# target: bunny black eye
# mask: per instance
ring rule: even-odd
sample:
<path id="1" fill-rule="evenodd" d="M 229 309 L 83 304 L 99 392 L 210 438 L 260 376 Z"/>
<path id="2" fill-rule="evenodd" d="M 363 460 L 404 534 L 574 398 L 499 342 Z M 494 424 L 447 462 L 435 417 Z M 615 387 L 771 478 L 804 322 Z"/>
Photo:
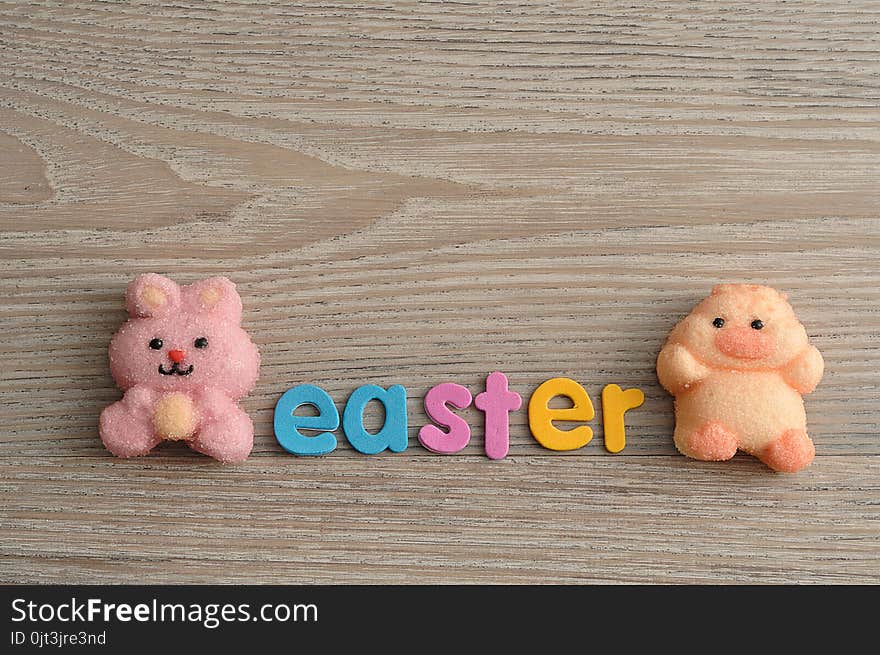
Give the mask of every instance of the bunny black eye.
<path id="1" fill-rule="evenodd" d="M 764 326 L 765 325 L 763 321 L 759 319 L 758 319 L 751 321 L 751 327 L 756 330 L 761 330 Z"/>
<path id="2" fill-rule="evenodd" d="M 196 348 L 203 349 L 208 346 L 208 339 L 205 337 L 200 337 L 194 340 L 194 345 Z"/>
<path id="3" fill-rule="evenodd" d="M 163 340 L 159 338 L 153 338 L 149 343 L 149 348 L 156 350 L 160 350 L 163 346 Z"/>
<path id="4" fill-rule="evenodd" d="M 714 327 L 719 328 L 719 329 L 723 327 L 725 323 L 724 319 L 720 317 L 716 317 L 713 321 L 712 323 Z"/>

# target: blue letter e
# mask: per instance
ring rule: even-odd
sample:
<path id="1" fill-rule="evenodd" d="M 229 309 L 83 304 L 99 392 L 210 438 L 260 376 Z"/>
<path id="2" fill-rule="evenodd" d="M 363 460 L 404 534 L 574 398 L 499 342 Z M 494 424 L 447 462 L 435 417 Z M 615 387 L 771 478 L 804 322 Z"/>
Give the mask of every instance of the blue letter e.
<path id="1" fill-rule="evenodd" d="M 365 385 L 356 389 L 349 398 L 343 413 L 343 428 L 346 436 L 352 447 L 362 453 L 370 455 L 380 453 L 387 448 L 393 452 L 403 452 L 408 446 L 406 391 L 402 385 L 394 385 L 386 390 L 376 385 Z M 374 435 L 367 432 L 363 424 L 363 413 L 366 406 L 372 400 L 379 400 L 385 407 L 385 421 L 381 430 Z"/>
<path id="2" fill-rule="evenodd" d="M 277 440 L 286 451 L 298 455 L 323 455 L 333 451 L 337 445 L 336 437 L 330 432 L 325 432 L 312 436 L 307 436 L 299 432 L 299 428 L 334 431 L 339 427 L 339 414 L 330 396 L 322 388 L 309 384 L 303 384 L 292 388 L 285 392 L 276 404 L 274 416 L 274 431 Z M 299 416 L 294 414 L 295 410 L 303 404 L 313 405 L 318 411 L 318 416 Z"/>

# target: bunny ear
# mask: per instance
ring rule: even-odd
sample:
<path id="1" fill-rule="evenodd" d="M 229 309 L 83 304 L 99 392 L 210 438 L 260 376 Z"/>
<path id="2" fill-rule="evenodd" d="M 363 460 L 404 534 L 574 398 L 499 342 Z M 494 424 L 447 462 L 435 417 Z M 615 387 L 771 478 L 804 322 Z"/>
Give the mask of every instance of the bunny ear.
<path id="1" fill-rule="evenodd" d="M 727 293 L 757 292 L 763 289 L 767 289 L 770 287 L 763 287 L 759 285 L 743 283 L 721 283 L 714 286 L 711 291 L 711 295 L 715 296 Z"/>
<path id="2" fill-rule="evenodd" d="M 728 291 L 732 289 L 733 285 L 729 284 L 716 284 L 711 291 L 711 295 L 714 296 L 719 295 Z"/>
<path id="3" fill-rule="evenodd" d="M 180 301 L 180 288 L 175 282 L 163 276 L 153 273 L 138 275 L 128 286 L 125 295 L 127 312 L 133 317 L 143 317 L 162 316 L 178 306 Z"/>
<path id="4" fill-rule="evenodd" d="M 753 295 L 760 295 L 766 298 L 772 298 L 787 302 L 789 298 L 787 294 L 769 286 L 754 284 L 728 283 L 714 285 L 710 295 L 715 296 L 726 293 L 747 292 Z"/>
<path id="5" fill-rule="evenodd" d="M 208 313 L 219 316 L 236 324 L 240 324 L 242 313 L 242 303 L 234 283 L 225 277 L 213 277 L 196 282 L 184 288 L 184 293 L 188 301 L 195 311 Z"/>

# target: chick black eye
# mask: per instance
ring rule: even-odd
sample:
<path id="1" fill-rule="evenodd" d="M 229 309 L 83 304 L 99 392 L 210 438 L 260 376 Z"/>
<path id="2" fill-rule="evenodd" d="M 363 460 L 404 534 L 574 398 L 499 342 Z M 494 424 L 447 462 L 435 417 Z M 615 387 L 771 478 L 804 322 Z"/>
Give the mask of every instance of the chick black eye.
<path id="1" fill-rule="evenodd" d="M 163 346 L 163 340 L 159 338 L 153 338 L 149 343 L 149 348 L 156 350 L 160 350 Z"/>
<path id="2" fill-rule="evenodd" d="M 725 324 L 725 320 L 724 319 L 720 317 L 716 317 L 713 321 L 712 323 L 714 327 L 718 328 L 722 328 Z"/>
<path id="3" fill-rule="evenodd" d="M 201 349 L 208 347 L 208 339 L 205 337 L 200 337 L 194 340 L 194 347 Z"/>
<path id="4" fill-rule="evenodd" d="M 756 330 L 759 330 L 763 328 L 765 324 L 762 320 L 758 319 L 751 321 L 751 327 Z"/>

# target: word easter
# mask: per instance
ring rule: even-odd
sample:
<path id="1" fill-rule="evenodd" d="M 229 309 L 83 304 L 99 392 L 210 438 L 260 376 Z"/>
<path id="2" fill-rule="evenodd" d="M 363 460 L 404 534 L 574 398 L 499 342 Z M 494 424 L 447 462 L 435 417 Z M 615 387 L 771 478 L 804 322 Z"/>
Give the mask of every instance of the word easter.
<path id="1" fill-rule="evenodd" d="M 491 459 L 502 459 L 507 455 L 509 446 L 509 412 L 519 410 L 522 404 L 521 395 L 508 389 L 508 379 L 502 372 L 493 372 L 486 379 L 485 390 L 473 398 L 467 387 L 449 382 L 438 384 L 429 390 L 424 399 L 425 411 L 434 423 L 422 426 L 418 435 L 419 441 L 426 449 L 439 454 L 451 454 L 463 450 L 470 441 L 471 431 L 467 422 L 450 409 L 463 410 L 473 404 L 485 414 L 485 454 Z M 361 453 L 372 455 L 386 451 L 403 452 L 408 446 L 407 393 L 403 386 L 395 385 L 385 389 L 375 385 L 365 385 L 356 389 L 349 398 L 342 414 L 342 429 L 351 446 Z M 338 444 L 334 432 L 340 426 L 340 417 L 332 399 L 321 387 L 304 383 L 288 390 L 280 398 L 275 408 L 274 429 L 277 440 L 286 451 L 296 455 L 322 455 L 332 452 Z M 554 421 L 590 422 L 596 414 L 585 388 L 570 378 L 553 378 L 542 383 L 533 393 L 528 404 L 528 417 L 531 434 L 544 447 L 558 452 L 579 449 L 591 441 L 594 433 L 589 426 L 581 425 L 569 430 L 562 430 L 553 425 Z M 638 389 L 623 389 L 615 384 L 608 384 L 601 392 L 605 447 L 612 453 L 620 452 L 626 444 L 624 417 L 626 411 L 639 407 L 644 401 L 644 394 Z M 385 410 L 385 422 L 380 430 L 372 434 L 364 428 L 363 415 L 367 404 L 373 400 L 381 402 Z M 548 403 L 557 395 L 568 398 L 573 406 L 564 408 L 551 408 Z M 316 416 L 302 416 L 294 413 L 302 405 L 311 405 L 318 411 Z M 312 436 L 302 434 L 301 429 L 323 431 Z"/>

